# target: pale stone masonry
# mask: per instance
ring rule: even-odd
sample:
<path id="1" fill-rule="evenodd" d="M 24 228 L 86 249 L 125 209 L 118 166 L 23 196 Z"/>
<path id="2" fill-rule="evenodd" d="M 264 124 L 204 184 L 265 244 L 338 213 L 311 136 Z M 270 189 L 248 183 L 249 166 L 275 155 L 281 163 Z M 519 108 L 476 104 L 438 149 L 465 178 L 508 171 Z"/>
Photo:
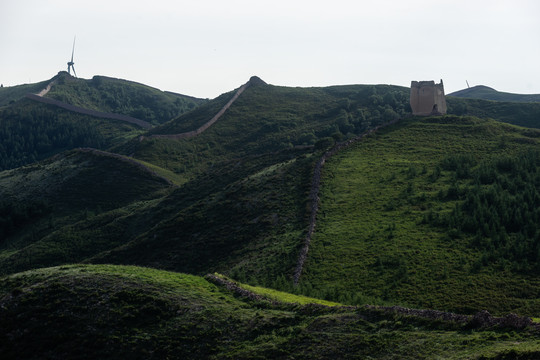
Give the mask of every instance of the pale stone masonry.
<path id="1" fill-rule="evenodd" d="M 423 116 L 438 115 L 444 115 L 447 111 L 443 83 L 442 78 L 440 84 L 437 84 L 433 81 L 411 81 L 410 102 L 413 115 Z"/>

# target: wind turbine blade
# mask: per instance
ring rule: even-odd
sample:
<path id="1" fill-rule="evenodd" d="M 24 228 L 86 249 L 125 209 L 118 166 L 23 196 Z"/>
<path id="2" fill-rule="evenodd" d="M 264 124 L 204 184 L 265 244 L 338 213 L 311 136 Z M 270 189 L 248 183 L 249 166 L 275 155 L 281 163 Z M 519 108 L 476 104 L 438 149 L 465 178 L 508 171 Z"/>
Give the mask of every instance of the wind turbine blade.
<path id="1" fill-rule="evenodd" d="M 74 52 L 75 41 L 76 37 L 74 37 L 74 40 L 72 50 L 72 55 L 71 62 L 73 62 Z"/>
<path id="2" fill-rule="evenodd" d="M 74 66 L 75 65 L 70 66 L 72 67 L 75 77 L 77 77 L 76 72 Z"/>

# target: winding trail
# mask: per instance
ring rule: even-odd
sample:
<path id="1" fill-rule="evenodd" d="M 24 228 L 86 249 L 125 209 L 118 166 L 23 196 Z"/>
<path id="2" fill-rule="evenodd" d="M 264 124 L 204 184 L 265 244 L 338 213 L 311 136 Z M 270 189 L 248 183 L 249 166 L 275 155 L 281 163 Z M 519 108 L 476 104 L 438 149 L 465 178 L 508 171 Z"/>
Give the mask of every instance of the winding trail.
<path id="1" fill-rule="evenodd" d="M 301 276 L 307 256 L 312 237 L 316 227 L 316 221 L 320 200 L 319 195 L 321 182 L 322 170 L 325 163 L 330 157 L 353 144 L 365 140 L 365 138 L 380 129 L 394 124 L 401 120 L 400 118 L 378 126 L 348 141 L 336 144 L 333 148 L 324 153 L 317 163 L 314 170 L 309 198 L 311 204 L 310 209 L 310 217 L 307 235 L 304 240 L 304 244 L 299 254 L 296 267 L 293 274 L 293 282 L 295 286 L 297 286 Z"/>
<path id="2" fill-rule="evenodd" d="M 51 90 L 52 86 L 56 84 L 57 83 L 56 79 L 54 79 L 43 89 L 38 93 L 35 95 L 42 97 L 44 96 Z"/>

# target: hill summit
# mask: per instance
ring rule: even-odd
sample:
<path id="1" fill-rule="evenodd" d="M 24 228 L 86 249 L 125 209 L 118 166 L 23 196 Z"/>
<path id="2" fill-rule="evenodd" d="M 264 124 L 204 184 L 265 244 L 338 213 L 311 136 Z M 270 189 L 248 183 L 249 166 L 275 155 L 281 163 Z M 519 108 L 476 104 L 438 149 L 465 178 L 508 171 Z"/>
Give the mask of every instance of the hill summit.
<path id="1" fill-rule="evenodd" d="M 540 94 L 517 94 L 505 92 L 501 92 L 494 89 L 490 87 L 482 85 L 478 85 L 473 87 L 461 90 L 460 90 L 447 95 L 450 96 L 465 98 L 481 99 L 497 101 L 516 102 L 540 102 Z"/>

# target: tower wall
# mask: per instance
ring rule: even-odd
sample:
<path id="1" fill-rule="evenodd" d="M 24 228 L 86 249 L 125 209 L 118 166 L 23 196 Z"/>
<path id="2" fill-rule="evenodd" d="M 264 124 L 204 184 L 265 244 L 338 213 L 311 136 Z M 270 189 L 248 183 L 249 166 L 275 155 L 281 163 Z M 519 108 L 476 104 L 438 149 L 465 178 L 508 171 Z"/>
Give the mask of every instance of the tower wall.
<path id="1" fill-rule="evenodd" d="M 439 85 L 432 81 L 411 81 L 410 104 L 412 109 L 413 115 L 425 116 L 434 115 L 445 115 L 447 111 L 443 83 L 442 79 Z"/>

